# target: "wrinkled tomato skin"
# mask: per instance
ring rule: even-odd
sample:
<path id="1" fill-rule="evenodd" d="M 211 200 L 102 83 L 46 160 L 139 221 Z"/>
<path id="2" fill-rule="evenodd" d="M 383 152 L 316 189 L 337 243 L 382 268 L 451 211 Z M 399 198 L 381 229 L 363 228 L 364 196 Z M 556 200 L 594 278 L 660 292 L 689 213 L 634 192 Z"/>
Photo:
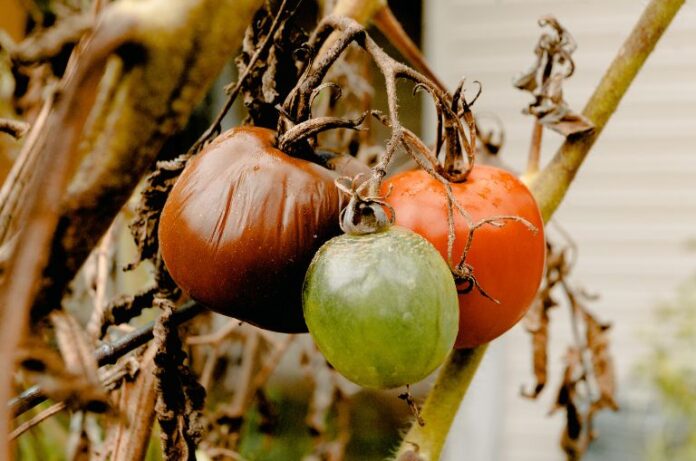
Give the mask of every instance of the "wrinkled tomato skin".
<path id="1" fill-rule="evenodd" d="M 473 267 L 473 273 L 481 287 L 501 304 L 496 304 L 473 288 L 469 293 L 459 295 L 460 317 L 456 348 L 471 348 L 493 340 L 508 330 L 522 318 L 535 298 L 543 273 L 545 261 L 545 244 L 542 219 L 536 202 L 524 184 L 507 171 L 484 165 L 476 165 L 465 182 L 452 184 L 453 192 L 458 201 L 469 213 L 474 221 L 501 215 L 511 215 L 525 218 L 539 230 L 535 234 L 520 222 L 506 221 L 502 227 L 486 225 L 476 230 L 466 261 Z M 446 198 L 443 185 L 423 171 L 409 171 L 394 176 L 383 184 L 383 194 L 392 188 L 387 200 L 395 209 L 397 224 L 413 230 L 426 238 L 447 258 L 448 224 Z M 458 263 L 466 243 L 469 228 L 465 220 L 455 212 L 456 239 L 453 250 L 454 264 Z"/>
<path id="2" fill-rule="evenodd" d="M 238 127 L 223 133 L 191 160 L 175 185 L 163 209 L 158 232 L 162 257 L 174 281 L 192 298 L 218 312 L 271 330 L 285 332 L 307 332 L 302 313 L 301 296 L 304 275 L 315 252 L 325 241 L 338 234 L 339 193 L 334 184 L 336 174 L 316 164 L 288 156 L 273 147 L 275 132 L 266 129 L 250 127 Z"/>
<path id="3" fill-rule="evenodd" d="M 456 338 L 459 313 L 455 283 L 447 265 L 438 252 L 426 239 L 407 229 L 393 226 L 386 230 L 366 235 L 342 235 L 330 240 L 318 251 L 306 275 L 303 299 L 305 318 L 311 334 L 319 349 L 336 370 L 355 383 L 370 388 L 394 388 L 422 380 L 441 364 L 452 348 Z"/>

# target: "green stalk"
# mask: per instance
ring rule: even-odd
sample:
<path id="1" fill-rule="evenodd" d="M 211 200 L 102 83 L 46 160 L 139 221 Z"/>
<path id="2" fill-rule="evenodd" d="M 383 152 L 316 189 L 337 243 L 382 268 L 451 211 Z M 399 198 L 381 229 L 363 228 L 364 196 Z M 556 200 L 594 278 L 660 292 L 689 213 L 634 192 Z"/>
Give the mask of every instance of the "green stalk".
<path id="1" fill-rule="evenodd" d="M 535 178 L 531 185 L 531 189 L 538 202 L 545 222 L 549 220 L 563 199 L 578 170 L 635 77 L 685 0 L 651 0 L 587 103 L 583 113 L 595 124 L 595 130 L 588 135 L 568 138 L 559 149 L 552 160 Z M 452 422 L 481 361 L 488 345 L 484 345 L 473 349 L 456 350 L 450 355 L 441 369 L 435 383 L 422 408 L 421 413 L 426 424 L 422 426 L 414 423 L 404 439 L 397 453 L 397 460 L 417 459 L 421 461 L 435 461 L 439 458 Z"/>
<path id="2" fill-rule="evenodd" d="M 465 349 L 453 350 L 440 370 L 438 377 L 421 410 L 421 417 L 425 422 L 425 426 L 414 423 L 404 438 L 401 446 L 397 454 L 397 460 L 418 459 L 413 457 L 408 459 L 408 452 L 414 453 L 426 460 L 438 460 L 454 418 L 488 346 L 485 344 L 472 349 Z"/>
<path id="3" fill-rule="evenodd" d="M 652 0 L 646 7 L 638 22 L 622 46 L 583 110 L 583 114 L 594 123 L 595 129 L 590 135 L 569 138 L 564 142 L 548 165 L 540 172 L 531 185 L 531 189 L 539 203 L 545 223 L 549 220 L 564 197 L 579 168 L 641 68 L 662 35 L 683 4 L 685 0 Z"/>

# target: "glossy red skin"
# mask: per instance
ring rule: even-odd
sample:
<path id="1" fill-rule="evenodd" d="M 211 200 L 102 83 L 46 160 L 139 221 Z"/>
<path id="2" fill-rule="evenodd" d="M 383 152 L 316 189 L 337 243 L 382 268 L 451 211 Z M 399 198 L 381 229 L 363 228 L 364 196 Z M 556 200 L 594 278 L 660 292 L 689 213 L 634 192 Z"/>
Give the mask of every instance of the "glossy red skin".
<path id="1" fill-rule="evenodd" d="M 523 217 L 532 223 L 539 231 L 534 233 L 521 223 L 508 221 L 500 228 L 487 225 L 476 230 L 472 245 L 467 257 L 467 263 L 473 267 L 475 277 L 484 290 L 501 303 L 497 305 L 474 289 L 466 294 L 459 294 L 460 326 L 455 348 L 468 348 L 477 346 L 497 338 L 518 322 L 526 312 L 534 299 L 543 274 L 545 259 L 545 244 L 542 219 L 534 198 L 524 184 L 509 172 L 490 166 L 476 165 L 465 182 L 452 185 L 454 195 L 475 221 L 499 215 L 513 215 Z M 447 260 L 447 245 L 448 227 L 446 198 L 443 186 L 423 170 L 402 172 L 383 183 L 383 194 L 392 186 L 392 190 L 387 200 L 396 211 L 396 224 L 409 228 L 427 238 Z M 455 213 L 456 238 L 453 251 L 454 264 L 458 262 L 466 242 L 469 228 L 465 220 Z"/>
<path id="2" fill-rule="evenodd" d="M 339 193 L 334 184 L 336 174 L 316 164 L 288 156 L 273 147 L 275 133 L 270 130 L 252 127 L 239 127 L 228 131 L 219 136 L 189 163 L 175 185 L 164 207 L 159 227 L 159 235 L 162 257 L 174 281 L 194 299 L 221 313 L 274 331 L 291 332 L 306 332 L 301 303 L 302 284 L 306 271 L 315 252 L 325 241 L 338 234 Z"/>

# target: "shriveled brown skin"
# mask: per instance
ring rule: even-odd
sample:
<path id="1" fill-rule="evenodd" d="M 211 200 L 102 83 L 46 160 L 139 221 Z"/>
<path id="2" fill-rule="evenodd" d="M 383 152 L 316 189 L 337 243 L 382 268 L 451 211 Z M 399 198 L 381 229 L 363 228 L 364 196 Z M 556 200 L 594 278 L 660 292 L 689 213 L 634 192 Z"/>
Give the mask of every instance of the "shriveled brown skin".
<path id="1" fill-rule="evenodd" d="M 334 184 L 336 174 L 316 164 L 288 156 L 273 147 L 276 133 L 267 129 L 252 127 L 238 127 L 223 133 L 190 162 L 175 185 L 163 210 L 159 230 L 161 252 L 166 265 L 176 283 L 194 299 L 220 313 L 270 330 L 286 332 L 305 332 L 306 328 L 302 313 L 301 295 L 304 276 L 314 253 L 325 241 L 338 234 L 339 193 Z"/>

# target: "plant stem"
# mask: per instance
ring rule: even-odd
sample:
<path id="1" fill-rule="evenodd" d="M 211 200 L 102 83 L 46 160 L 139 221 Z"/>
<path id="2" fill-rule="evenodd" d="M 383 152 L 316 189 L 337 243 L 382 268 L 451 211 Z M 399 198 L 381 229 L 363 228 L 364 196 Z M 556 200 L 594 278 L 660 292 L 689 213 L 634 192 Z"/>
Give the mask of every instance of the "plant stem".
<path id="1" fill-rule="evenodd" d="M 595 131 L 584 136 L 569 137 L 559 149 L 549 164 L 541 171 L 532 184 L 531 188 L 541 208 L 544 221 L 548 220 L 561 202 L 570 184 L 589 151 L 620 102 L 623 96 L 647 58 L 653 50 L 657 42 L 683 4 L 685 0 L 651 0 L 631 33 L 624 43 L 584 108 L 583 114 L 595 124 Z"/>
<path id="2" fill-rule="evenodd" d="M 452 351 L 440 371 L 435 383 L 424 404 L 420 414 L 425 423 L 424 427 L 415 422 L 404 438 L 401 446 L 397 454 L 397 461 L 401 457 L 406 458 L 409 451 L 414 452 L 426 460 L 438 460 L 448 433 L 459 406 L 471 382 L 487 348 L 487 344 L 471 349 L 461 349 Z"/>
<path id="3" fill-rule="evenodd" d="M 154 320 L 147 324 L 109 343 L 103 343 L 94 352 L 99 367 L 115 363 L 121 357 L 150 341 L 153 337 Z M 10 400 L 8 406 L 15 417 L 20 415 L 46 400 L 46 396 L 44 395 L 40 386 L 36 385 L 31 387 L 18 396 Z M 180 325 L 190 320 L 199 314 L 208 310 L 200 304 L 190 301 L 180 307 L 172 314 L 171 321 L 173 325 Z"/>
<path id="4" fill-rule="evenodd" d="M 590 149 L 612 115 L 629 86 L 682 5 L 685 0 L 651 0 L 606 72 L 582 113 L 595 124 L 595 130 L 589 134 L 568 138 L 559 149 L 552 160 L 536 177 L 531 187 L 540 207 L 544 221 L 548 222 L 561 201 Z M 438 460 L 451 424 L 486 349 L 485 345 L 472 350 L 453 351 L 441 369 L 435 385 L 424 403 L 421 413 L 426 423 L 424 427 L 414 424 L 404 439 L 398 452 L 399 456 L 409 451 L 416 451 L 413 443 L 419 444 L 417 454 L 425 461 L 434 461 Z"/>
<path id="5" fill-rule="evenodd" d="M 539 170 L 540 160 L 541 144 L 543 133 L 543 125 L 535 118 L 533 127 L 529 153 L 527 166 L 525 176 L 532 177 L 537 174 Z"/>

